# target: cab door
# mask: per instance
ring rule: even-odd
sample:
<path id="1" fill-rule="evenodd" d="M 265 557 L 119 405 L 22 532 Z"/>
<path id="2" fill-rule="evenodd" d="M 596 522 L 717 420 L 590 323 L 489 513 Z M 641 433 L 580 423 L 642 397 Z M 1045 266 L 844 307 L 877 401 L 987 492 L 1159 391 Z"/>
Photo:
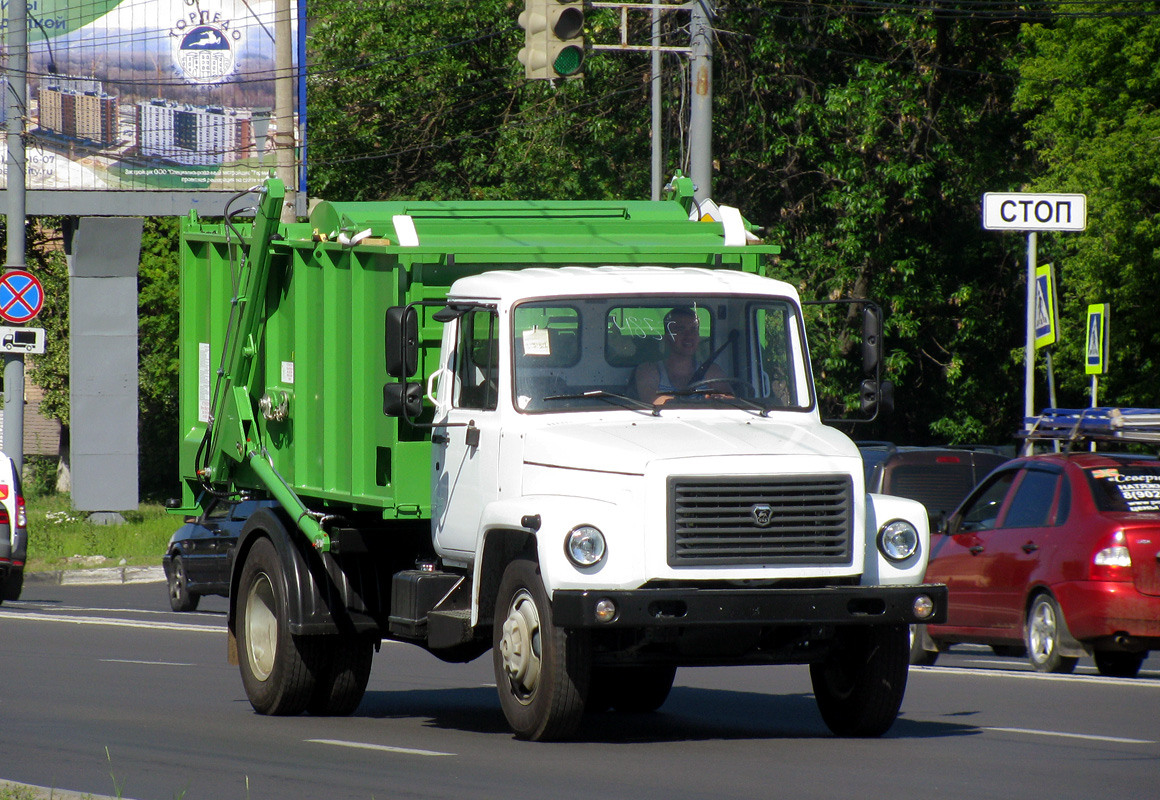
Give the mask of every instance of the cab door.
<path id="1" fill-rule="evenodd" d="M 433 536 L 440 554 L 474 554 L 481 516 L 484 508 L 498 498 L 500 455 L 500 422 L 497 410 L 500 389 L 504 384 L 500 367 L 499 322 L 495 308 L 480 306 L 466 311 L 445 330 L 444 347 L 452 347 L 439 378 L 436 420 L 438 424 L 432 436 Z"/>

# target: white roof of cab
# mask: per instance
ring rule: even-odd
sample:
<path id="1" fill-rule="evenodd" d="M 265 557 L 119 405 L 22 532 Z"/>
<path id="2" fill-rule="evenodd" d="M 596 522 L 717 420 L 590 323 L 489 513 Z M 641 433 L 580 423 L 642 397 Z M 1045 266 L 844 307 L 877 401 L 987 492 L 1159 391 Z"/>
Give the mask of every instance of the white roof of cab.
<path id="1" fill-rule="evenodd" d="M 611 295 L 700 294 L 756 294 L 798 298 L 796 290 L 786 282 L 734 270 L 687 267 L 627 266 L 585 267 L 570 266 L 550 268 L 539 267 L 516 270 L 496 270 L 461 278 L 455 281 L 448 293 L 449 299 L 497 301 L 502 306 L 526 298 L 562 296 Z"/>

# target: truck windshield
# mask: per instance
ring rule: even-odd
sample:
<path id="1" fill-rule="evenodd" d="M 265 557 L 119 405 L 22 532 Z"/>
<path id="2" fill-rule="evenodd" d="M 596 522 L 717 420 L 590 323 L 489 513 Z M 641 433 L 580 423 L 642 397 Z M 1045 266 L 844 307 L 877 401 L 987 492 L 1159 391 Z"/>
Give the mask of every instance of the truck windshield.
<path id="1" fill-rule="evenodd" d="M 675 407 L 736 407 L 764 409 L 810 409 L 814 401 L 804 352 L 800 313 L 793 301 L 768 297 L 736 296 L 670 296 L 557 298 L 522 303 L 513 310 L 513 390 L 516 409 L 532 413 L 555 413 L 582 410 L 607 410 L 610 405 L 628 408 Z"/>

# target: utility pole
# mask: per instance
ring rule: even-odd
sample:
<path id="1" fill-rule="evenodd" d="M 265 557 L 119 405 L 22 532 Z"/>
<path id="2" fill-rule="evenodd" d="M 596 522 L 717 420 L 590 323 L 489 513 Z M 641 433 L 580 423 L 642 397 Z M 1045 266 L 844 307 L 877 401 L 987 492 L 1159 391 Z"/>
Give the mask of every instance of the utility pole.
<path id="1" fill-rule="evenodd" d="M 25 268 L 26 161 L 23 134 L 24 122 L 27 111 L 27 8 L 23 1 L 8 4 L 8 24 L 7 28 L 8 58 L 6 106 L 7 151 L 7 235 L 5 271 Z M 14 353 L 4 355 L 3 450 L 15 463 L 18 474 L 23 470 L 24 356 Z"/>
<path id="2" fill-rule="evenodd" d="M 653 7 L 651 11 L 651 44 L 653 48 L 651 56 L 651 192 L 650 196 L 653 201 L 660 201 L 663 183 L 661 149 L 662 151 L 662 106 L 660 93 L 662 73 L 662 53 L 656 48 L 660 48 L 662 24 L 661 9 Z"/>
<path id="3" fill-rule="evenodd" d="M 694 0 L 691 10 L 691 44 L 690 63 L 691 85 L 689 149 L 690 153 L 690 174 L 695 190 L 694 197 L 698 203 L 712 196 L 712 20 L 716 10 L 710 0 Z"/>
<path id="4" fill-rule="evenodd" d="M 298 184 L 295 157 L 295 144 L 294 95 L 295 77 L 293 65 L 292 0 L 276 0 L 274 29 L 275 41 L 275 111 L 276 129 L 274 139 L 277 175 L 284 185 L 286 192 L 281 215 L 281 222 L 288 223 L 296 221 L 297 189 Z"/>

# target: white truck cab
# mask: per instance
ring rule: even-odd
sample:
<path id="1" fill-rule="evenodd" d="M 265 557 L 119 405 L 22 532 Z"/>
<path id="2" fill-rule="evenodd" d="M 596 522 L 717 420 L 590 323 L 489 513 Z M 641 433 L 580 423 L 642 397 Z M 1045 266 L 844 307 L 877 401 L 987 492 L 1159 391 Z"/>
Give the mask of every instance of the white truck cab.
<path id="1" fill-rule="evenodd" d="M 942 607 L 939 587 L 922 587 L 929 535 L 924 507 L 901 498 L 865 494 L 861 456 L 850 438 L 822 423 L 815 400 L 799 299 L 792 285 L 736 271 L 656 267 L 569 267 L 487 272 L 455 281 L 448 294 L 440 363 L 427 385 L 434 406 L 432 536 L 443 567 L 472 575 L 471 627 L 491 624 L 497 671 L 512 684 L 504 708 L 517 731 L 537 739 L 556 723 L 536 698 L 568 691 L 543 685 L 552 661 L 583 661 L 572 683 L 614 704 L 667 695 L 677 664 L 812 662 L 824 717 L 837 731 L 875 733 L 894 720 L 904 689 L 908 653 L 907 626 Z M 699 375 L 654 397 L 639 397 L 639 371 L 665 364 L 674 309 L 697 322 Z M 882 645 L 894 699 L 851 702 L 838 673 L 853 651 L 865 655 L 872 642 Z M 548 629 L 563 637 L 551 653 Z M 488 575 L 495 563 L 509 564 L 502 575 Z"/>

